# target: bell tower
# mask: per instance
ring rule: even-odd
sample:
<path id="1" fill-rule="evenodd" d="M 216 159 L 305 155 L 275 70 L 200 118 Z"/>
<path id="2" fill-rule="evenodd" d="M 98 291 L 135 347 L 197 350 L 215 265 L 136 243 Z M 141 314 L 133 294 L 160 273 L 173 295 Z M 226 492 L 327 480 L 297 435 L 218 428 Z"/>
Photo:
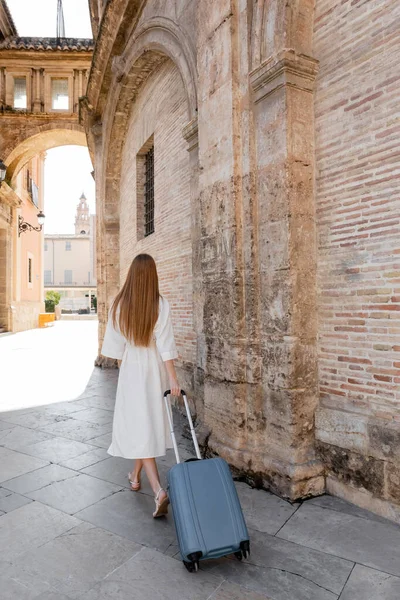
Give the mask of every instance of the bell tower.
<path id="1" fill-rule="evenodd" d="M 83 192 L 78 203 L 77 210 L 75 220 L 75 235 L 88 235 L 90 232 L 90 223 L 89 208 L 86 197 Z"/>

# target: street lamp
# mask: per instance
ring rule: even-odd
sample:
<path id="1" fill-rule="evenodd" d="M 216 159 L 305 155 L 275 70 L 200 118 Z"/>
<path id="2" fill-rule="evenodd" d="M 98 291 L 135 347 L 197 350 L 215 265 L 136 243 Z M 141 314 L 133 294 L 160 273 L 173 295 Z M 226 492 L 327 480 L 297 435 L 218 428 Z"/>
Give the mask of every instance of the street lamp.
<path id="1" fill-rule="evenodd" d="M 1 187 L 1 183 L 5 180 L 7 168 L 6 166 L 0 158 L 0 185 Z"/>
<path id="2" fill-rule="evenodd" d="M 31 231 L 35 231 L 39 232 L 43 230 L 42 229 L 45 219 L 45 216 L 41 209 L 37 216 L 39 225 L 38 227 L 35 227 L 28 223 L 24 221 L 22 216 L 20 215 L 18 218 L 18 236 L 20 236 L 22 232 Z"/>

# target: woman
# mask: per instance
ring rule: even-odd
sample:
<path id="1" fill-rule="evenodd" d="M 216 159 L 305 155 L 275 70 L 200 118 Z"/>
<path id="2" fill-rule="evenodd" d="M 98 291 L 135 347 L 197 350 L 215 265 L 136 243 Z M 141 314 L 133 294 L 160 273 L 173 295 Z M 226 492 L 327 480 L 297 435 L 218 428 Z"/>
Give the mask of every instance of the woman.
<path id="1" fill-rule="evenodd" d="M 102 355 L 121 361 L 113 424 L 112 443 L 108 450 L 108 454 L 135 460 L 133 471 L 128 476 L 132 491 L 139 491 L 141 486 L 140 478 L 143 466 L 155 495 L 156 509 L 152 516 L 156 518 L 167 514 L 169 501 L 167 494 L 161 485 L 155 458 L 166 454 L 166 448 L 172 447 L 165 405 L 163 401 L 163 391 L 168 387 L 173 395 L 179 395 L 180 391 L 173 360 L 178 356 L 175 344 L 168 301 L 160 295 L 156 265 L 152 257 L 146 254 L 140 254 L 132 262 L 124 285 L 112 304 L 102 349 Z M 164 364 L 169 378 L 169 385 L 167 385 Z"/>

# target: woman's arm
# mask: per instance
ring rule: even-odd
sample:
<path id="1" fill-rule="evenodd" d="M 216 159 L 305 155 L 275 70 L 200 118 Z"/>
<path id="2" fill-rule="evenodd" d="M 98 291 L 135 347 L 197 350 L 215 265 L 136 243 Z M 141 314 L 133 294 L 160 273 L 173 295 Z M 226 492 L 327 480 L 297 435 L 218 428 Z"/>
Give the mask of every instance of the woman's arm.
<path id="1" fill-rule="evenodd" d="M 178 381 L 174 364 L 174 360 L 168 360 L 164 362 L 164 363 L 166 367 L 169 379 L 169 385 L 171 392 L 171 394 L 175 396 L 179 396 L 180 394 L 180 387 Z"/>

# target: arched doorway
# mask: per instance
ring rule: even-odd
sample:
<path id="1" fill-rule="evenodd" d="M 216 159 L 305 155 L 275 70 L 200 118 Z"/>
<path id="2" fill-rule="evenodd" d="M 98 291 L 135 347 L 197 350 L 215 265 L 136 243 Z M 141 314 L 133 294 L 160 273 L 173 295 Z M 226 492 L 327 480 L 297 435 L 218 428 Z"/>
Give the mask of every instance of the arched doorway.
<path id="1" fill-rule="evenodd" d="M 57 123 L 48 123 L 41 128 L 25 129 L 19 130 L 19 141 L 3 158 L 7 168 L 6 180 L 0 190 L 2 203 L 8 198 L 7 217 L 1 225 L 0 252 L 2 260 L 0 295 L 0 327 L 5 330 L 16 332 L 37 326 L 39 313 L 44 311 L 43 232 L 39 232 L 38 212 L 44 209 L 44 162 L 45 152 L 49 149 L 67 145 L 86 146 L 86 137 L 81 127 L 75 123 L 68 123 L 65 128 L 59 127 Z M 33 226 L 22 231 L 20 223 L 28 223 Z M 66 165 L 66 175 L 71 176 Z M 4 148 L 11 147 L 6 143 Z"/>

